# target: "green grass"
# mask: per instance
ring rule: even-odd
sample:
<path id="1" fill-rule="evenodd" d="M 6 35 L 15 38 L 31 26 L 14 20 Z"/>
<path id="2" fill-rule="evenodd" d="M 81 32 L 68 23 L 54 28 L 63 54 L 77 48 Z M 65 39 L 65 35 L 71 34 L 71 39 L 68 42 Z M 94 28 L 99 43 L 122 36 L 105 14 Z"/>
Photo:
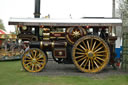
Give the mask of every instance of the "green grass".
<path id="1" fill-rule="evenodd" d="M 37 76 L 30 74 L 32 73 L 21 71 L 20 68 L 21 70 L 21 65 L 20 61 L 14 61 L 10 62 L 0 62 L 0 85 L 128 85 L 128 75 L 114 76 L 107 77 L 103 78 L 97 78 L 99 79 L 95 78 L 82 77 L 72 76 L 52 76 L 54 77 L 48 76 Z"/>

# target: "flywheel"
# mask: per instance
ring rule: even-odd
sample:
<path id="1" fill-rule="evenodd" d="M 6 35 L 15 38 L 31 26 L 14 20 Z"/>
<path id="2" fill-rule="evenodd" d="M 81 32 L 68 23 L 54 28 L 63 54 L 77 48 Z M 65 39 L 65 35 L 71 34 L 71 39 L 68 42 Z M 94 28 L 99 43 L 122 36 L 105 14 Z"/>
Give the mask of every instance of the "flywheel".
<path id="1" fill-rule="evenodd" d="M 87 34 L 86 30 L 84 28 L 80 27 L 70 27 L 66 29 L 66 38 L 70 45 L 73 45 L 74 43 L 75 42 L 81 37 Z"/>
<path id="2" fill-rule="evenodd" d="M 85 72 L 94 73 L 99 72 L 105 68 L 109 61 L 110 56 L 110 52 L 109 47 L 105 41 L 101 38 L 97 36 L 89 35 L 91 36 L 85 36 L 81 38 L 78 40 L 77 41 L 74 45 L 72 51 L 72 58 L 75 65 L 80 71 Z"/>
<path id="3" fill-rule="evenodd" d="M 46 65 L 47 59 L 45 53 L 39 49 L 35 48 L 31 49 L 30 49 L 23 54 L 22 59 L 22 65 L 25 70 L 29 72 L 38 72 L 44 69 L 45 65 Z"/>

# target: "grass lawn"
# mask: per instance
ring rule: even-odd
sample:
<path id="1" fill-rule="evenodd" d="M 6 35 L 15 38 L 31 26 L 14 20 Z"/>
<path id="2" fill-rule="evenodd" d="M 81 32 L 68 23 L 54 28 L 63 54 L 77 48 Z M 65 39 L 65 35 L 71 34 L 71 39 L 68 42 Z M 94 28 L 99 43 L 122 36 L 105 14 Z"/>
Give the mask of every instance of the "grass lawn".
<path id="1" fill-rule="evenodd" d="M 19 70 L 21 69 L 21 62 L 19 61 L 12 61 L 10 62 L 0 62 L 0 85 L 128 85 L 128 75 L 116 76 L 112 76 L 105 78 L 96 79 L 89 77 L 91 78 L 85 77 L 69 76 L 55 76 L 57 77 L 53 76 L 54 77 L 48 76 L 36 76 L 31 74 L 31 73 Z"/>

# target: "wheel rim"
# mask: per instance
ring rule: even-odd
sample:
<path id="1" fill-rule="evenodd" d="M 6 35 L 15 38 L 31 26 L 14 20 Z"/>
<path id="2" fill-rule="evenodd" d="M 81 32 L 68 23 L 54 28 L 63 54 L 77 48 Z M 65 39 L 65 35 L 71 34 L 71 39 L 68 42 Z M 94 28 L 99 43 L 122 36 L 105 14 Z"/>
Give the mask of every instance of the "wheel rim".
<path id="1" fill-rule="evenodd" d="M 80 38 L 74 45 L 72 55 L 73 61 L 77 68 L 83 72 L 89 72 L 93 73 L 101 71 L 108 63 L 109 59 L 110 53 L 108 45 L 104 42 L 104 40 L 96 36 L 87 36 Z"/>
<path id="2" fill-rule="evenodd" d="M 26 70 L 30 72 L 39 72 L 40 71 L 45 67 L 46 63 L 46 55 L 43 53 L 45 52 L 43 52 L 39 49 L 30 49 L 26 52 L 25 52 L 22 58 L 22 62 L 23 66 L 25 69 Z"/>

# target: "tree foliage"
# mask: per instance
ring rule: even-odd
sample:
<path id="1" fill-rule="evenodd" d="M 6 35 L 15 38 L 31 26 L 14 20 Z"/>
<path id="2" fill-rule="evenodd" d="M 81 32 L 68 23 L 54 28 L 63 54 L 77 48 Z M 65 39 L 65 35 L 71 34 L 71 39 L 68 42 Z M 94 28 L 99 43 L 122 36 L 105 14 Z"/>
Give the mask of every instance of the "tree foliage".
<path id="1" fill-rule="evenodd" d="M 119 9 L 121 17 L 123 21 L 123 26 L 128 26 L 128 0 L 120 0 L 119 5 Z"/>
<path id="2" fill-rule="evenodd" d="M 0 29 L 5 30 L 5 28 L 1 19 L 0 20 Z"/>

